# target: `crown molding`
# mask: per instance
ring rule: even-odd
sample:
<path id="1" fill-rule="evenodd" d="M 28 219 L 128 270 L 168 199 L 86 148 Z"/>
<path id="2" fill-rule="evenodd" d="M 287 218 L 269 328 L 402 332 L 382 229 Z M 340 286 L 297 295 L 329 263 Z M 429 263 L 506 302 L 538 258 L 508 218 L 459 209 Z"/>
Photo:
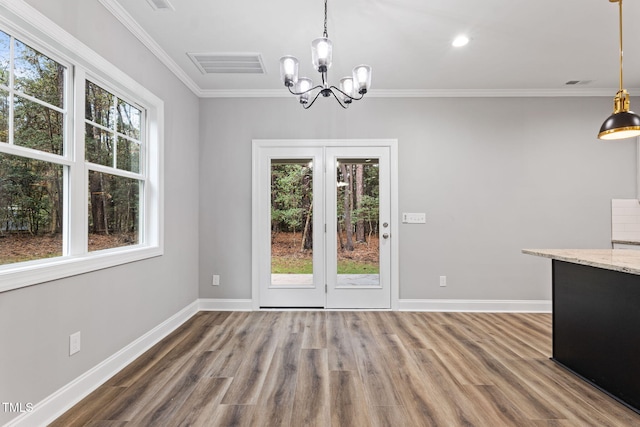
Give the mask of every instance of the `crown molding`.
<path id="1" fill-rule="evenodd" d="M 366 98 L 489 98 L 528 97 L 613 97 L 618 89 L 593 88 L 595 89 L 456 89 L 402 90 L 372 89 L 367 93 Z M 198 95 L 202 98 L 280 98 L 291 97 L 290 93 L 284 89 L 201 89 Z M 635 92 L 640 93 L 640 89 L 629 89 L 630 93 Z"/>
<path id="2" fill-rule="evenodd" d="M 388 90 L 384 89 L 372 90 L 367 94 L 367 97 L 389 98 L 455 98 L 462 97 L 466 98 L 473 97 L 489 98 L 512 97 L 600 97 L 602 96 L 613 97 L 618 89 L 594 88 L 583 88 L 579 89 L 571 88 L 552 88 L 530 89 L 516 89 L 437 89 L 415 90 Z"/>
<path id="3" fill-rule="evenodd" d="M 202 90 L 187 74 L 166 52 L 137 22 L 121 5 L 117 0 L 98 0 L 116 19 L 144 45 L 180 80 L 197 96 L 201 97 Z"/>

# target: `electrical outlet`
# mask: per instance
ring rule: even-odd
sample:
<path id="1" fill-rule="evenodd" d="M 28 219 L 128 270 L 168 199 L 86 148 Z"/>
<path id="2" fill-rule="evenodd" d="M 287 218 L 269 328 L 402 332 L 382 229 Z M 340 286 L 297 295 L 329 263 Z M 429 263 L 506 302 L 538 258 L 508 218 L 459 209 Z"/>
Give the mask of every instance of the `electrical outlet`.
<path id="1" fill-rule="evenodd" d="M 447 285 L 446 280 L 446 276 L 441 276 L 440 275 L 439 282 L 440 287 L 446 287 Z"/>
<path id="2" fill-rule="evenodd" d="M 220 284 L 220 276 L 218 275 L 213 275 L 212 284 L 212 286 L 219 286 Z"/>
<path id="3" fill-rule="evenodd" d="M 81 347 L 81 335 L 80 331 L 77 332 L 69 336 L 69 354 L 70 356 L 80 351 Z"/>

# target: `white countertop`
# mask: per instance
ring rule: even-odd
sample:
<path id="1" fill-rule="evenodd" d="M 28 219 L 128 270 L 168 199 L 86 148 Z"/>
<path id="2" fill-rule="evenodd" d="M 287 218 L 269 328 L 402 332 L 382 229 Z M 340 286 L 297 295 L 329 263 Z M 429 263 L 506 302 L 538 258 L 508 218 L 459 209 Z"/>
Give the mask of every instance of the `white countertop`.
<path id="1" fill-rule="evenodd" d="M 526 254 L 544 257 L 567 262 L 633 274 L 640 275 L 640 250 L 626 249 L 523 249 L 522 252 Z"/>

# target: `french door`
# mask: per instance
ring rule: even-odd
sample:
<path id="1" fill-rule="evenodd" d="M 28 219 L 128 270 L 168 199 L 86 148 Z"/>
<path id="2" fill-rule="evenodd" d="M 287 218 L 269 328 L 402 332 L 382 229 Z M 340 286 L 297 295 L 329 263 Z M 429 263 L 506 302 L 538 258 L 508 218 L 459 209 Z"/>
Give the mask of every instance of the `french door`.
<path id="1" fill-rule="evenodd" d="M 372 308 L 385 309 L 391 307 L 391 280 L 393 229 L 391 202 L 391 147 L 382 143 L 377 145 L 360 141 L 254 141 L 253 154 L 253 275 L 254 308 L 281 307 L 322 308 Z"/>

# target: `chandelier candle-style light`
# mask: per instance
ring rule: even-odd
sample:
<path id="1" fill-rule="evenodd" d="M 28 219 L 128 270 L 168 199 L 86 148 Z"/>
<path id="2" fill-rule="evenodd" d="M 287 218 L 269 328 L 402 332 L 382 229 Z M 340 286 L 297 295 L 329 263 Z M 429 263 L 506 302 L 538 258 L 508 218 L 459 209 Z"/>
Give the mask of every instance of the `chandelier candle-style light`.
<path id="1" fill-rule="evenodd" d="M 340 88 L 328 84 L 327 73 L 332 64 L 332 42 L 328 39 L 327 24 L 327 0 L 324 1 L 324 29 L 323 36 L 314 40 L 311 44 L 313 66 L 321 74 L 322 84 L 314 86 L 312 80 L 306 77 L 298 78 L 299 60 L 293 56 L 283 56 L 280 60 L 280 73 L 282 81 L 291 93 L 299 97 L 299 101 L 305 109 L 310 108 L 319 96 L 328 97 L 333 95 L 342 108 L 347 108 L 353 101 L 362 99 L 369 89 L 371 84 L 371 67 L 367 65 L 359 65 L 354 68 L 351 77 L 345 77 L 340 80 Z M 312 102 L 308 100 L 313 96 Z"/>

